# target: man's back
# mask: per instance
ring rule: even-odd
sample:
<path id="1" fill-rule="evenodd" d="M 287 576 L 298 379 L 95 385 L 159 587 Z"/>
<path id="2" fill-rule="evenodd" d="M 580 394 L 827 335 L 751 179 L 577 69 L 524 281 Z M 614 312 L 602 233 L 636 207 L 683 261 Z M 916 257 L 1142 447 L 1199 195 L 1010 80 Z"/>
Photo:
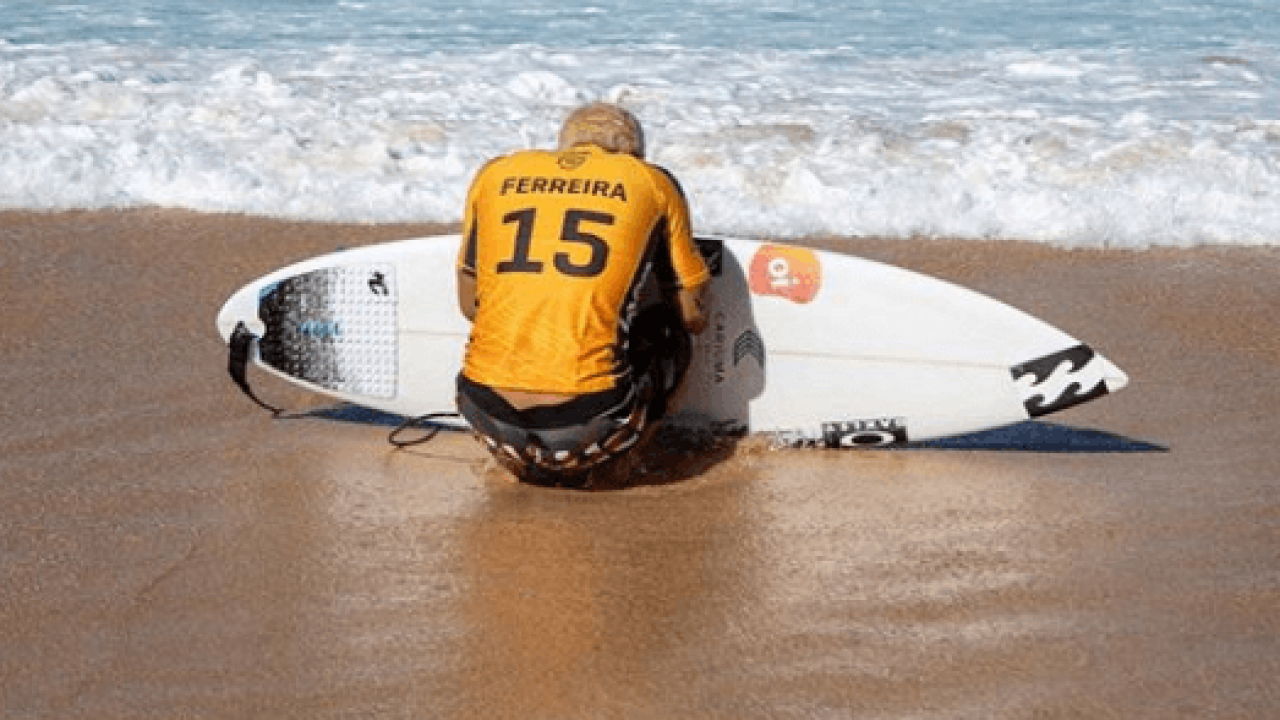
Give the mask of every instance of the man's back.
<path id="1" fill-rule="evenodd" d="M 494 161 L 484 168 L 473 184 L 467 206 L 467 234 L 459 267 L 475 275 L 478 308 L 463 373 L 474 381 L 495 388 L 576 395 L 611 389 L 627 368 L 620 351 L 634 291 L 653 252 L 669 260 L 681 285 L 696 285 L 706 280 L 706 269 L 692 244 L 687 207 L 676 185 L 663 172 L 630 155 L 606 152 L 594 146 L 582 146 L 559 152 L 524 151 Z"/>

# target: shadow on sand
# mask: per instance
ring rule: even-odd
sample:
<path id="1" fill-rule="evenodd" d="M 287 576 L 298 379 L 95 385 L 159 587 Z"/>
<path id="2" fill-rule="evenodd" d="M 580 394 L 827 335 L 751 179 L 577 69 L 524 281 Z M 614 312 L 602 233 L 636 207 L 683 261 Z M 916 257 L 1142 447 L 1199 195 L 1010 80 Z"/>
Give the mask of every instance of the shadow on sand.
<path id="1" fill-rule="evenodd" d="M 596 472 L 582 489 L 597 491 L 617 490 L 630 487 L 671 485 L 694 478 L 732 457 L 743 438 L 682 427 L 661 426 L 637 457 L 615 467 Z M 1136 453 L 1163 453 L 1171 450 L 1167 447 L 1106 432 L 1032 420 L 996 429 L 945 439 L 915 442 L 887 449 L 906 452 L 915 449 L 970 451 L 1081 454 Z M 338 422 L 380 426 L 395 430 L 406 447 L 426 443 L 438 432 L 466 432 L 465 426 L 452 417 L 430 420 L 403 427 L 407 418 L 354 405 L 341 404 L 287 415 L 292 419 L 318 419 Z"/>
<path id="2" fill-rule="evenodd" d="M 901 449 L 923 448 L 949 450 L 1010 451 L 1044 453 L 1153 453 L 1170 452 L 1168 447 L 1097 430 L 1085 429 L 1037 421 L 1026 421 L 1013 425 L 951 438 L 911 443 Z"/>
<path id="3" fill-rule="evenodd" d="M 591 477 L 581 489 L 595 491 L 619 490 L 630 487 L 668 485 L 682 482 L 702 474 L 715 465 L 732 457 L 740 438 L 680 427 L 660 426 L 637 456 L 615 467 L 593 472 Z M 282 419 L 317 419 L 337 422 L 387 427 L 400 441 L 391 440 L 393 445 L 408 447 L 428 443 L 438 432 L 467 433 L 465 425 L 455 418 L 439 418 L 415 422 L 406 427 L 407 418 L 355 405 L 341 404 L 281 416 Z"/>

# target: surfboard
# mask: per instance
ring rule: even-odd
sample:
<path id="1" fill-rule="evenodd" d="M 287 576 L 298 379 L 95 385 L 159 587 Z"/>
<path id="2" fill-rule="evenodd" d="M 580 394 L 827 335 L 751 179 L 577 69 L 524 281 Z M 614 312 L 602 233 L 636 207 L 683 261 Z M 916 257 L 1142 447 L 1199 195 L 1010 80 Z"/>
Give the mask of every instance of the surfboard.
<path id="1" fill-rule="evenodd" d="M 932 277 L 866 259 L 792 245 L 703 236 L 697 242 L 714 275 L 708 303 L 709 328 L 696 339 L 690 372 L 673 402 L 669 422 L 729 433 L 770 433 L 786 444 L 832 447 L 878 446 L 962 435 L 1040 417 L 1113 393 L 1128 384 L 1127 375 L 1095 350 L 1045 322 L 987 296 Z M 455 260 L 461 238 L 455 235 L 418 238 L 341 251 L 296 263 L 248 283 L 229 298 L 217 316 L 218 331 L 231 346 L 233 375 L 237 356 L 291 383 L 340 400 L 399 415 L 414 416 L 454 409 L 454 387 L 470 327 L 456 306 Z"/>

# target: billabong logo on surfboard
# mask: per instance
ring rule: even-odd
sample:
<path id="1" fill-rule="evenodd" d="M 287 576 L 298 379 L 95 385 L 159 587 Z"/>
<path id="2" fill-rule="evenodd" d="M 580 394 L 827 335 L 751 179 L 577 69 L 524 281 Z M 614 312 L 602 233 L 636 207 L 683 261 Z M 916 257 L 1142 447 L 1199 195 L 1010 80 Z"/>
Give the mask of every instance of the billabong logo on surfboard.
<path id="1" fill-rule="evenodd" d="M 1070 407 L 1107 394 L 1109 390 L 1106 380 L 1106 366 L 1102 358 L 1086 345 L 1079 345 L 1011 368 L 1011 373 L 1029 417 L 1038 417 Z"/>
<path id="2" fill-rule="evenodd" d="M 751 262 L 749 277 L 749 286 L 754 295 L 777 296 L 799 303 L 808 303 L 815 298 L 821 286 L 821 264 L 816 254 L 809 249 L 791 246 L 775 245 L 764 245 L 754 255 Z"/>

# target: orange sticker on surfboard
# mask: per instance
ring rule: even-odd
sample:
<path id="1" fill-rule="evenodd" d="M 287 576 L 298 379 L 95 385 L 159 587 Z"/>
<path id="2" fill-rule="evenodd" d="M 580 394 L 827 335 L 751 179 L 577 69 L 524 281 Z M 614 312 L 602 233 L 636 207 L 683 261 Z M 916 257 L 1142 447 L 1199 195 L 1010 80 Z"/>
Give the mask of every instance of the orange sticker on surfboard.
<path id="1" fill-rule="evenodd" d="M 749 285 L 752 292 L 758 295 L 777 296 L 799 303 L 808 303 L 815 298 L 821 286 L 821 266 L 817 255 L 809 249 L 782 245 L 765 245 L 758 249 L 751 261 L 749 276 Z"/>

